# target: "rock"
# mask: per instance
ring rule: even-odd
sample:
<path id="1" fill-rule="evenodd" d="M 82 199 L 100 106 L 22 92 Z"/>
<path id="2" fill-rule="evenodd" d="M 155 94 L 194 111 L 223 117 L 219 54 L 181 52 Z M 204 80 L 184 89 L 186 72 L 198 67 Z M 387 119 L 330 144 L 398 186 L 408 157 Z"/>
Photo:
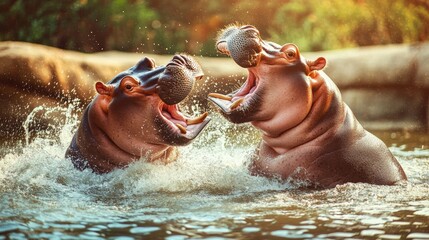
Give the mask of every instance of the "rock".
<path id="1" fill-rule="evenodd" d="M 416 61 L 416 71 L 415 75 L 416 85 L 423 88 L 429 89 L 429 43 L 425 43 L 427 44 L 423 44 L 415 46 L 415 51 L 417 52 Z"/>
<path id="2" fill-rule="evenodd" d="M 426 100 L 424 90 L 417 91 L 411 88 L 410 89 L 392 88 L 388 89 L 382 88 L 374 88 L 370 89 L 350 89 L 342 91 L 343 100 L 347 103 L 352 110 L 358 120 L 363 123 L 364 127 L 373 130 L 382 130 L 401 129 L 416 130 L 424 128 L 426 124 L 424 120 L 426 115 L 425 102 Z"/>
<path id="3" fill-rule="evenodd" d="M 389 45 L 387 46 L 377 46 L 357 48 L 316 53 L 311 54 L 317 56 L 317 55 L 324 56 L 328 61 L 328 66 L 325 71 L 334 81 L 339 88 L 357 87 L 368 86 L 366 87 L 393 85 L 398 86 L 406 86 L 412 82 L 415 75 L 416 56 L 418 52 L 414 48 L 409 45 Z"/>

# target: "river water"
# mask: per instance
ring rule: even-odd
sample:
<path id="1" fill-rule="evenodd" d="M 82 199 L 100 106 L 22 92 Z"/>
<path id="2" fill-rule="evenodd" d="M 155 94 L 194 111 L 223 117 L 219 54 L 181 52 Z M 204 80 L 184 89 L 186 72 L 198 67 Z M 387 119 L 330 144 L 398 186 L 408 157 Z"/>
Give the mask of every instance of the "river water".
<path id="1" fill-rule="evenodd" d="M 429 153 L 427 135 L 415 133 L 378 133 L 388 144 L 409 177 L 408 181 L 395 186 L 378 186 L 366 184 L 345 184 L 329 190 L 307 190 L 299 188 L 299 183 L 283 182 L 249 175 L 245 166 L 258 137 L 249 125 L 237 126 L 230 124 L 215 114 L 209 126 L 199 138 L 190 145 L 180 149 L 181 155 L 176 162 L 166 165 L 147 164 L 142 160 L 132 164 L 129 168 L 102 175 L 76 170 L 64 156 L 65 151 L 77 126 L 78 120 L 69 108 L 36 109 L 27 120 L 26 127 L 37 118 L 56 118 L 48 130 L 36 132 L 27 131 L 27 140 L 2 149 L 0 160 L 0 239 L 143 239 L 277 239 L 284 238 L 309 239 L 429 239 Z"/>

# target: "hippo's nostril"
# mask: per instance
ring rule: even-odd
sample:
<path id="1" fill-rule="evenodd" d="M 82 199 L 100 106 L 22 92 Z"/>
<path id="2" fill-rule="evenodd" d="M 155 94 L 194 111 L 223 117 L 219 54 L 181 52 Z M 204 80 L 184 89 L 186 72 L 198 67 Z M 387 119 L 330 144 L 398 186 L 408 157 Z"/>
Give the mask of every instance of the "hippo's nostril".
<path id="1" fill-rule="evenodd" d="M 185 61 L 183 57 L 184 56 L 179 55 L 175 55 L 172 60 L 172 62 L 175 62 L 183 64 L 185 63 Z"/>
<path id="2" fill-rule="evenodd" d="M 216 44 L 216 48 L 218 52 L 219 51 L 221 53 L 225 54 L 229 54 L 227 47 L 227 42 L 224 40 L 220 40 L 222 41 L 218 41 Z"/>
<path id="3" fill-rule="evenodd" d="M 251 29 L 257 32 L 259 31 L 253 26 L 251 25 L 243 25 L 245 26 L 241 26 L 240 29 L 243 30 L 247 30 Z"/>
<path id="4" fill-rule="evenodd" d="M 189 65 L 192 61 L 188 56 L 184 55 L 175 55 L 172 60 L 169 64 L 171 63 L 179 65 Z"/>

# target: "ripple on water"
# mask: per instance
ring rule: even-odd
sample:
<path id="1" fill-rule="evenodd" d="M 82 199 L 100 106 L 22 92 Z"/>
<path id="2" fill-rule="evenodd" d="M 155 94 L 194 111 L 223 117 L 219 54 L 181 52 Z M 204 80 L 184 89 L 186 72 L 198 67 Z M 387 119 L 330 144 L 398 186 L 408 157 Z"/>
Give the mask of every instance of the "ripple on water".
<path id="1" fill-rule="evenodd" d="M 251 233 L 258 232 L 262 229 L 258 227 L 244 227 L 242 230 L 242 232 L 247 233 Z"/>
<path id="2" fill-rule="evenodd" d="M 217 234 L 228 233 L 232 231 L 226 227 L 207 226 L 207 227 L 200 229 L 198 229 L 198 232 L 201 232 L 209 234 Z"/>
<path id="3" fill-rule="evenodd" d="M 23 230 L 27 229 L 27 227 L 21 223 L 11 222 L 7 222 L 1 223 L 0 221 L 0 234 L 4 234 L 10 232 L 21 230 Z"/>
<path id="4" fill-rule="evenodd" d="M 416 239 L 429 239 L 429 233 L 425 233 L 416 232 L 412 233 L 411 233 L 407 235 L 407 238 Z"/>
<path id="5" fill-rule="evenodd" d="M 395 234 L 381 234 L 383 235 L 379 235 L 380 240 L 381 239 L 396 240 L 401 239 L 401 235 Z"/>
<path id="6" fill-rule="evenodd" d="M 149 233 L 161 230 L 161 228 L 157 227 L 134 227 L 130 229 L 130 233 L 135 234 L 149 234 Z"/>
<path id="7" fill-rule="evenodd" d="M 413 213 L 416 215 L 425 216 L 429 216 L 429 208 L 424 208 L 419 210 L 418 210 Z"/>
<path id="8" fill-rule="evenodd" d="M 182 240 L 189 239 L 189 236 L 185 235 L 170 235 L 172 236 L 168 236 L 164 239 L 167 240 Z"/>
<path id="9" fill-rule="evenodd" d="M 303 229 L 316 229 L 317 227 L 313 225 L 292 225 L 286 224 L 288 225 L 284 225 L 282 228 L 290 230 Z"/>
<path id="10" fill-rule="evenodd" d="M 272 231 L 271 234 L 273 236 L 285 238 L 294 239 L 312 238 L 314 236 L 311 234 L 305 232 L 307 231 L 303 230 L 274 230 L 276 231 Z"/>
<path id="11" fill-rule="evenodd" d="M 108 228 L 113 229 L 117 229 L 126 228 L 135 227 L 138 225 L 134 224 L 130 224 L 118 223 L 111 223 L 107 225 Z"/>
<path id="12" fill-rule="evenodd" d="M 383 234 L 385 233 L 385 231 L 376 229 L 365 229 L 360 232 L 360 235 L 365 237 L 366 236 L 371 237 Z"/>

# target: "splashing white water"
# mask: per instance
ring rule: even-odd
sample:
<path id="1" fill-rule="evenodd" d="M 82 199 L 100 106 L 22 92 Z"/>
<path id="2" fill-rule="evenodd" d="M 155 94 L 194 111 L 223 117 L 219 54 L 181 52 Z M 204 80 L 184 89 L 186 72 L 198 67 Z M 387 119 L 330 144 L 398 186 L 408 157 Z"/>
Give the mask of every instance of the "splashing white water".
<path id="1" fill-rule="evenodd" d="M 65 158 L 64 154 L 79 123 L 78 116 L 74 111 L 75 105 L 71 103 L 68 108 L 57 107 L 53 108 L 37 107 L 29 115 L 24 124 L 26 132 L 26 145 L 19 151 L 6 155 L 0 162 L 0 188 L 28 188 L 35 191 L 50 189 L 61 191 L 63 187 L 75 188 L 79 191 L 86 191 L 90 189 L 124 195 L 137 195 L 152 192 L 185 192 L 202 191 L 218 193 L 227 193 L 239 191 L 248 191 L 253 192 L 285 189 L 289 186 L 262 177 L 250 176 L 246 167 L 248 156 L 252 151 L 252 147 L 234 147 L 224 132 L 228 129 L 226 122 L 212 121 L 212 129 L 206 129 L 198 141 L 188 146 L 179 148 L 180 156 L 176 162 L 166 165 L 148 163 L 143 159 L 132 164 L 127 168 L 116 170 L 109 174 L 99 175 L 93 174 L 89 170 L 81 172 L 75 169 L 69 160 Z M 51 118 L 55 116 L 56 121 L 46 130 L 31 134 L 30 125 L 39 118 Z M 209 146 L 203 142 L 211 142 Z M 200 109 L 190 109 L 195 112 Z"/>
<path id="2" fill-rule="evenodd" d="M 239 226 L 246 226 L 250 223 L 256 226 L 243 228 L 243 232 L 270 229 L 273 236 L 286 235 L 298 227 L 310 227 L 317 233 L 328 232 L 335 228 L 343 234 L 354 231 L 351 225 L 359 226 L 355 229 L 368 229 L 367 234 L 375 227 L 381 232 L 389 231 L 388 224 L 404 224 L 404 219 L 399 217 L 406 211 L 406 220 L 425 226 L 429 215 L 429 202 L 427 198 L 429 190 L 429 154 L 418 150 L 407 152 L 400 148 L 390 148 L 402 165 L 409 178 L 409 182 L 394 186 L 377 186 L 366 184 L 347 184 L 323 191 L 301 190 L 290 184 L 250 175 L 247 170 L 247 160 L 260 136 L 248 125 L 233 125 L 214 115 L 211 123 L 196 140 L 188 146 L 179 148 L 180 155 L 176 162 L 165 165 L 147 163 L 143 159 L 132 164 L 128 168 L 116 170 L 108 174 L 96 175 L 89 170 L 79 171 L 63 156 L 79 123 L 79 114 L 75 113 L 75 105 L 71 104 L 68 108 L 52 108 L 38 107 L 29 116 L 25 124 L 27 136 L 25 146 L 18 146 L 0 159 L 0 234 L 9 229 L 23 229 L 31 234 L 29 238 L 69 237 L 68 229 L 80 238 L 88 238 L 103 230 L 106 236 L 115 236 L 115 229 L 129 229 L 128 235 L 152 229 L 156 232 L 165 227 L 164 237 L 174 232 L 196 237 L 200 234 L 226 234 Z M 31 127 L 39 122 L 40 118 L 51 120 L 47 130 L 41 131 L 31 131 Z M 90 232 L 89 236 L 78 235 L 79 230 Z M 188 113 L 200 112 L 198 108 L 189 108 Z M 137 226 L 149 224 L 147 228 Z M 276 226 L 275 221 L 284 223 Z M 160 227 L 149 226 L 155 223 Z M 229 219 L 226 226 L 224 219 Z"/>
<path id="3" fill-rule="evenodd" d="M 249 175 L 246 165 L 259 136 L 249 125 L 233 125 L 215 114 L 211 123 L 195 141 L 186 147 L 179 147 L 180 155 L 177 161 L 167 165 L 148 163 L 143 159 L 131 164 L 128 168 L 116 170 L 108 174 L 100 175 L 95 174 L 88 170 L 82 172 L 75 169 L 69 160 L 63 156 L 78 126 L 80 111 L 76 111 L 78 102 L 73 102 L 67 107 L 36 107 L 28 116 L 23 126 L 26 133 L 26 145 L 18 150 L 8 154 L 0 160 L 0 189 L 13 188 L 38 190 L 43 189 L 53 189 L 60 190 L 64 187 L 73 188 L 78 191 L 97 190 L 102 192 L 117 193 L 128 196 L 154 192 L 190 192 L 199 191 L 224 194 L 238 192 L 262 192 L 272 190 L 281 190 L 294 188 L 289 184 Z M 429 162 L 423 161 L 415 162 L 417 157 L 425 159 L 429 154 L 425 151 L 416 151 L 407 152 L 397 147 L 391 147 L 392 152 L 399 158 L 408 159 L 408 162 L 403 163 L 412 174 L 411 180 L 422 181 L 427 180 L 427 175 L 422 174 L 419 168 Z M 51 121 L 47 129 L 43 131 L 31 132 L 30 126 L 42 119 Z M 197 107 L 184 108 L 190 115 L 201 110 Z"/>

